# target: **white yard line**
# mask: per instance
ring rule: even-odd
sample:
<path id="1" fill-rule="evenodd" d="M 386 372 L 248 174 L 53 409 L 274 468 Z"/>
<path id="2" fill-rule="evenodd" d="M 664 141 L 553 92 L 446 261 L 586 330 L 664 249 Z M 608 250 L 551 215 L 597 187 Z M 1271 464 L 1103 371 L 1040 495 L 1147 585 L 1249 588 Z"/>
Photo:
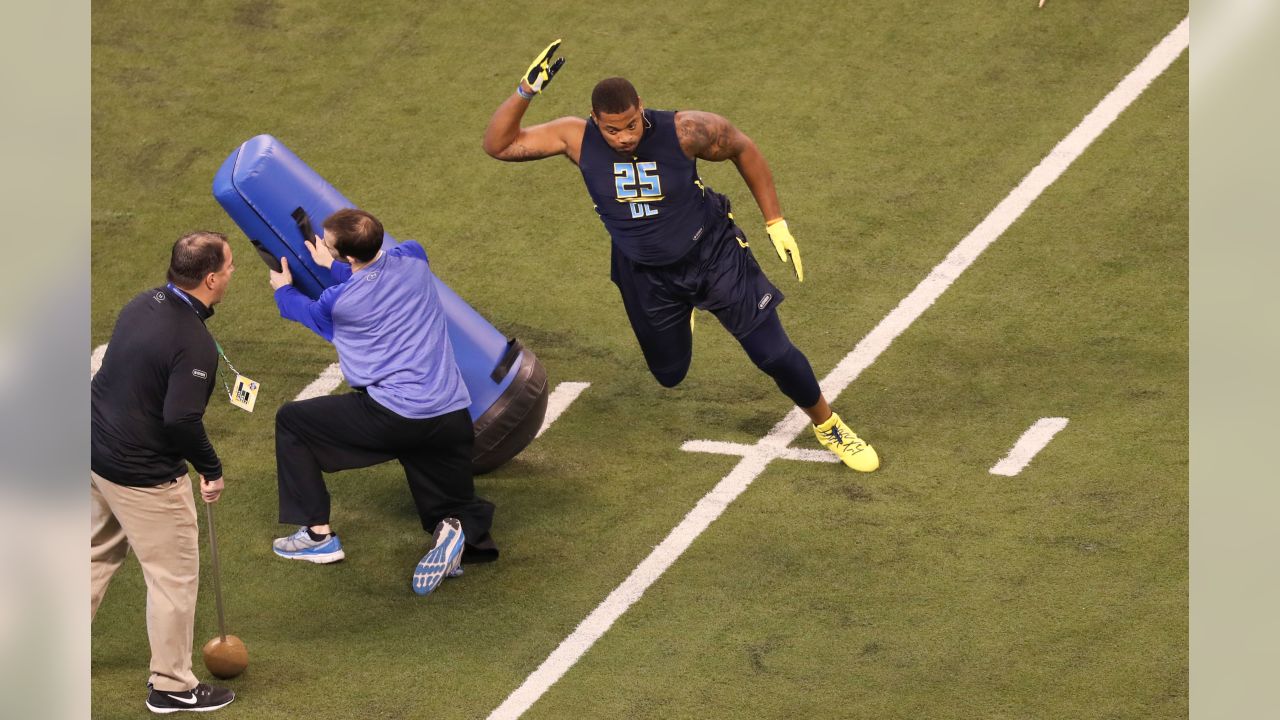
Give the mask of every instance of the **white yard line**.
<path id="1" fill-rule="evenodd" d="M 107 348 L 107 343 L 97 347 L 91 352 L 90 363 L 90 380 L 94 377 L 100 368 Z"/>
<path id="2" fill-rule="evenodd" d="M 1096 106 L 932 272 L 851 351 L 821 383 L 824 393 L 832 401 L 863 371 L 969 267 L 1089 145 L 1132 101 L 1184 51 L 1189 43 L 1188 22 L 1185 18 Z M 802 411 L 795 409 L 781 420 L 756 446 L 763 452 L 750 452 L 701 500 L 636 569 L 588 615 L 570 635 L 488 716 L 490 720 L 513 720 L 519 717 L 562 677 L 613 624 L 769 464 L 810 423 Z"/>
<path id="3" fill-rule="evenodd" d="M 829 451 L 825 450 L 804 449 L 798 448 L 787 448 L 779 457 L 784 459 L 826 463 L 841 463 L 840 459 Z"/>
<path id="4" fill-rule="evenodd" d="M 542 424 L 535 437 L 540 437 L 550 426 L 579 395 L 591 385 L 586 382 L 560 382 L 549 396 L 546 413 Z"/>
<path id="5" fill-rule="evenodd" d="M 301 390 L 294 400 L 301 401 L 330 394 L 345 380 L 341 372 L 339 363 L 333 363 L 323 370 L 317 378 Z"/>
<path id="6" fill-rule="evenodd" d="M 1029 463 L 1052 439 L 1055 435 L 1067 426 L 1068 418 L 1042 418 L 1025 431 L 1007 455 L 988 471 L 992 474 L 1012 477 L 1020 473 Z"/>
<path id="7" fill-rule="evenodd" d="M 774 458 L 814 462 L 837 463 L 841 461 L 830 451 L 795 448 L 784 448 L 780 450 L 772 448 L 765 448 L 759 445 L 747 445 L 739 443 L 703 440 L 692 440 L 684 443 L 680 449 L 689 452 L 698 452 L 746 457 L 755 454 L 762 454 Z"/>

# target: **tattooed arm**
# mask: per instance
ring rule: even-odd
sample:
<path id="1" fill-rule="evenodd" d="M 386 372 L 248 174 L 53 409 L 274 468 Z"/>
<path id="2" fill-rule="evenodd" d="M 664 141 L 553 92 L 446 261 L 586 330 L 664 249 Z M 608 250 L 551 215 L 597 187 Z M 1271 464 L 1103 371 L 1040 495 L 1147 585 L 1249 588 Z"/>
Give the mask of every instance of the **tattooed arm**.
<path id="1" fill-rule="evenodd" d="M 517 93 L 513 93 L 494 113 L 484 133 L 483 145 L 485 152 L 496 159 L 513 162 L 533 160 L 564 154 L 576 164 L 580 153 L 582 136 L 585 129 L 585 119 L 574 117 L 564 117 L 524 129 L 519 124 L 530 102 Z"/>
<path id="2" fill-rule="evenodd" d="M 753 141 L 726 119 L 716 114 L 698 111 L 680 111 L 675 118 L 677 135 L 681 146 L 687 156 L 712 161 L 732 160 L 751 192 L 767 224 L 782 217 L 776 190 L 769 166 Z"/>

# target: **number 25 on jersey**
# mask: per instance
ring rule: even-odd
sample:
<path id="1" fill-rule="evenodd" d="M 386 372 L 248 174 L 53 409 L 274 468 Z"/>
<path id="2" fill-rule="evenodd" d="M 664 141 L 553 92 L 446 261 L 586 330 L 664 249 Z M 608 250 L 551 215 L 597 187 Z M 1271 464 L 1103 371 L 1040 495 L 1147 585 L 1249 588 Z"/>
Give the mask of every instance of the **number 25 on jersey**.
<path id="1" fill-rule="evenodd" d="M 651 207 L 648 203 L 663 200 L 660 178 L 657 174 L 656 162 L 622 163 L 614 163 L 615 188 L 617 201 L 629 204 L 632 218 L 638 219 L 659 214 L 657 210 Z"/>

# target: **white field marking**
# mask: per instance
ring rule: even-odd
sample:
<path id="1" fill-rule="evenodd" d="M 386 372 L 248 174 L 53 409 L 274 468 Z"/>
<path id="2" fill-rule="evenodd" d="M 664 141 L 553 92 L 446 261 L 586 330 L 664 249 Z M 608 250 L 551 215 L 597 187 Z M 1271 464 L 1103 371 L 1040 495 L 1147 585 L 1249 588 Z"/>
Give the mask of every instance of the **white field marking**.
<path id="1" fill-rule="evenodd" d="M 333 363 L 323 370 L 320 375 L 299 393 L 294 400 L 299 401 L 327 395 L 333 392 L 344 380 L 339 363 Z"/>
<path id="2" fill-rule="evenodd" d="M 1188 44 L 1188 22 L 1185 18 L 1100 102 L 938 266 L 853 349 L 821 383 L 827 398 L 834 399 L 900 334 L 933 303 L 952 282 L 1041 194 L 1136 97 L 1181 54 Z M 767 452 L 752 452 L 747 455 L 708 493 L 618 587 L 614 589 L 505 701 L 488 716 L 490 720 L 515 720 L 537 701 L 616 621 L 766 467 L 775 454 Z M 798 407 L 784 417 L 757 445 L 759 449 L 781 452 L 810 422 Z"/>
<path id="3" fill-rule="evenodd" d="M 828 451 L 794 448 L 785 448 L 780 451 L 772 448 L 764 448 L 759 445 L 748 445 L 729 442 L 702 440 L 692 440 L 684 443 L 680 449 L 684 451 L 740 456 L 745 457 L 752 454 L 762 454 L 773 458 L 814 462 L 833 463 L 841 462 L 838 457 Z"/>
<path id="4" fill-rule="evenodd" d="M 787 448 L 779 457 L 784 459 L 826 463 L 839 463 L 842 461 L 829 451 L 825 450 L 802 449 L 798 448 Z"/>
<path id="5" fill-rule="evenodd" d="M 584 390 L 591 386 L 588 382 L 560 382 L 549 396 L 546 413 L 542 424 L 534 438 L 540 437 L 550 426 Z"/>
<path id="6" fill-rule="evenodd" d="M 990 474 L 1013 477 L 1020 473 L 1026 466 L 1052 439 L 1055 435 L 1067 426 L 1068 418 L 1042 418 L 1033 424 L 1017 441 L 1008 454 L 989 470 Z"/>
<path id="7" fill-rule="evenodd" d="M 94 349 L 91 353 L 90 362 L 90 380 L 94 377 L 100 368 L 104 358 L 107 347 L 107 344 L 103 344 Z"/>

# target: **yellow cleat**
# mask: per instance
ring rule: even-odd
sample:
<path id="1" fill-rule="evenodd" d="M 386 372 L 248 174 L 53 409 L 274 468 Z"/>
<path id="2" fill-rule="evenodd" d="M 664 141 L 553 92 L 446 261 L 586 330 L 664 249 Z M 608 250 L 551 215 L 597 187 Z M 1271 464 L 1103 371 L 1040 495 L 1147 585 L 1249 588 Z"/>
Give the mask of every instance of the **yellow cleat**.
<path id="1" fill-rule="evenodd" d="M 834 411 L 830 418 L 820 425 L 814 426 L 814 432 L 820 443 L 836 455 L 846 465 L 856 471 L 863 472 L 874 472 L 879 466 L 879 458 L 873 447 L 863 440 L 846 425 Z"/>

